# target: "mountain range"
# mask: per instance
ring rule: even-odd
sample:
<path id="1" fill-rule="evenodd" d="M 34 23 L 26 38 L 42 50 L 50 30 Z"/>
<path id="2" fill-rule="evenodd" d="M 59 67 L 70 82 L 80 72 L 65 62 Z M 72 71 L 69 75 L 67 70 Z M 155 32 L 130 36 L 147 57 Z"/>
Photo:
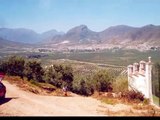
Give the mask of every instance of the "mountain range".
<path id="1" fill-rule="evenodd" d="M 60 35 L 64 34 L 63 32 L 59 32 L 53 29 L 53 30 L 48 31 L 41 34 L 37 33 L 34 31 L 30 29 L 20 28 L 13 29 L 7 28 L 0 28 L 0 38 L 2 38 L 6 40 L 17 42 L 26 43 L 37 43 L 44 40 L 49 39 L 50 39 L 54 36 L 56 35 Z"/>
<path id="2" fill-rule="evenodd" d="M 81 25 L 73 28 L 69 30 L 66 34 L 57 36 L 54 36 L 51 40 L 50 38 L 50 43 L 58 43 L 77 44 L 106 44 L 121 45 L 125 46 L 130 45 L 135 45 L 133 46 L 140 44 L 151 46 L 160 46 L 160 26 L 156 26 L 151 24 L 141 27 L 133 27 L 125 25 L 123 25 L 113 26 L 108 28 L 103 31 L 99 32 L 95 32 L 91 30 L 85 25 Z M 48 40 L 47 43 L 49 42 Z"/>
<path id="3" fill-rule="evenodd" d="M 33 30 L 21 28 L 15 29 L 4 28 L 0 28 L 0 37 L 1 39 L 11 41 L 25 43 L 31 43 L 48 44 L 52 44 L 63 43 L 64 45 L 73 44 L 71 45 L 84 44 L 104 44 L 129 45 L 145 44 L 147 45 L 160 46 L 160 26 L 150 24 L 145 26 L 139 27 L 133 27 L 125 25 L 122 25 L 112 26 L 100 32 L 96 32 L 91 30 L 85 25 L 83 25 L 77 26 L 71 29 L 67 32 L 66 33 L 62 32 L 57 32 L 56 30 L 52 30 L 39 34 L 33 31 Z"/>

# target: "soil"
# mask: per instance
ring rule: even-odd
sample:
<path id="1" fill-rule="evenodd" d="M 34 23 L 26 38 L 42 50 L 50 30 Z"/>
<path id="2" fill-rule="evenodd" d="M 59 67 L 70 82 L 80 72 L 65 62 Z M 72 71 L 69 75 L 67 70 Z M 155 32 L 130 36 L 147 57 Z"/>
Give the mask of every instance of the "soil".
<path id="1" fill-rule="evenodd" d="M 59 96 L 53 95 L 42 95 L 33 93 L 29 91 L 26 91 L 25 89 L 18 86 L 14 83 L 14 84 L 4 80 L 3 82 L 7 89 L 6 95 L 5 99 L 0 101 L 0 116 L 160 116 L 160 109 L 159 107 L 155 107 L 152 105 L 132 104 L 133 103 L 128 104 L 124 104 L 123 102 L 112 105 L 113 104 L 108 104 L 104 103 L 97 99 L 92 97 L 86 97 L 78 95 L 73 93 L 69 93 L 69 96 L 57 95 Z"/>

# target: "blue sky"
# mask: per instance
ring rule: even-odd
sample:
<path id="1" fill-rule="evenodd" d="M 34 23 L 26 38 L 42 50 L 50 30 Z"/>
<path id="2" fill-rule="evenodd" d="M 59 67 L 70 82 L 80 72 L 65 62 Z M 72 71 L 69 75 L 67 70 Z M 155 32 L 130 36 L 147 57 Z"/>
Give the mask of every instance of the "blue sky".
<path id="1" fill-rule="evenodd" d="M 89 29 L 99 32 L 111 26 L 120 25 L 127 25 L 131 26 L 140 27 L 149 24 L 160 25 L 160 0 L 0 0 L 0 27 L 17 28 L 27 28 L 35 30 L 37 32 L 43 32 L 51 29 L 55 29 L 58 31 L 62 31 L 66 32 L 70 29 L 76 26 L 83 24 L 87 25 Z"/>

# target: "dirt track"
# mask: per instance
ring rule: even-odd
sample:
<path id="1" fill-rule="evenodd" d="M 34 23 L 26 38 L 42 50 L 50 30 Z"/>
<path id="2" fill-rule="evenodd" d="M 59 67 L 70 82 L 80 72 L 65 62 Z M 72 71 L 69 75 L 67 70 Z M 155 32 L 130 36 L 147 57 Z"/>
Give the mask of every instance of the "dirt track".
<path id="1" fill-rule="evenodd" d="M 105 115 L 103 111 L 105 110 L 104 108 L 104 104 L 97 100 L 90 97 L 85 97 L 74 95 L 71 97 L 66 97 L 50 96 L 46 96 L 38 95 L 28 92 L 24 91 L 20 89 L 16 86 L 6 81 L 3 81 L 3 82 L 7 88 L 6 99 L 0 103 L 0 116 L 99 116 L 99 115 L 103 116 Z"/>

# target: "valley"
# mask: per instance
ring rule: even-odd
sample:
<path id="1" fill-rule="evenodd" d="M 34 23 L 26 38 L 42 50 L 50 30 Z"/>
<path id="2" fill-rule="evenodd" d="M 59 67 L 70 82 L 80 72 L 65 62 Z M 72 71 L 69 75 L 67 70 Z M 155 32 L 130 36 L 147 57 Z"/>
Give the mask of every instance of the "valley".
<path id="1" fill-rule="evenodd" d="M 12 50 L 14 49 L 8 50 L 0 51 L 0 59 L 4 58 L 5 57 L 13 55 L 17 55 L 22 56 L 28 58 L 35 58 L 40 60 L 45 64 L 50 64 L 49 60 L 50 61 L 60 59 L 64 59 L 75 60 L 79 61 L 95 63 L 104 64 L 108 64 L 120 66 L 126 66 L 134 62 L 142 60 L 148 58 L 148 56 L 151 56 L 154 63 L 159 62 L 160 55 L 159 50 L 155 50 L 139 51 L 135 49 L 120 49 L 116 48 L 112 49 L 96 50 L 84 50 L 86 49 L 80 50 L 67 50 L 58 51 L 51 49 L 42 49 L 34 50 L 37 48 L 28 48 L 27 50 L 23 48 L 24 49 L 20 49 Z"/>
<path id="2" fill-rule="evenodd" d="M 147 0 L 70 0 L 43 0 L 0 0 L 0 78 L 1 82 L 0 87 L 0 117 L 3 116 L 160 116 L 160 27 L 160 1 L 156 0 L 151 1 Z"/>

